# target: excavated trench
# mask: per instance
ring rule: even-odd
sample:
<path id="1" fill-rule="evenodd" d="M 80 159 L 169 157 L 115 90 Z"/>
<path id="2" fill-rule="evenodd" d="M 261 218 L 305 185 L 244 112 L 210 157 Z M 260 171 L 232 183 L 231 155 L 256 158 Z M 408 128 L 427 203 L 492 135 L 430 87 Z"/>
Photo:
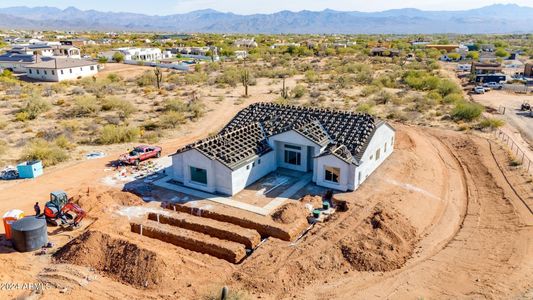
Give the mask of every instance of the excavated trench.
<path id="1" fill-rule="evenodd" d="M 150 220 L 139 223 L 131 223 L 131 231 L 140 235 L 159 240 L 193 251 L 210 255 L 227 261 L 233 263 L 238 263 L 246 257 L 246 250 L 244 245 L 236 242 L 216 238 L 209 235 L 191 230 L 160 223 Z"/>
<path id="2" fill-rule="evenodd" d="M 223 240 L 231 241 L 245 245 L 249 250 L 254 248 L 261 242 L 261 237 L 257 231 L 245 228 L 232 224 L 221 222 L 211 219 L 203 218 L 183 213 L 176 212 L 168 215 L 164 215 L 156 213 L 149 213 L 148 219 L 156 222 L 186 229 L 205 234 Z"/>

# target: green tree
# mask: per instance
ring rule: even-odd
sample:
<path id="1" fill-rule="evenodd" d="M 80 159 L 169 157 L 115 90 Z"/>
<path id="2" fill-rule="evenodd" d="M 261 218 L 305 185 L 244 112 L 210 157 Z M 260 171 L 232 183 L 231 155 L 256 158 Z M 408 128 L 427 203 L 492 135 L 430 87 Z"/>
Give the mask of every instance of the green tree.
<path id="1" fill-rule="evenodd" d="M 495 53 L 496 56 L 502 58 L 508 57 L 510 54 L 506 50 L 502 48 L 498 48 Z"/>
<path id="2" fill-rule="evenodd" d="M 479 52 L 477 51 L 469 51 L 467 54 L 467 58 L 469 58 L 473 60 L 478 60 L 479 58 Z"/>
<path id="3" fill-rule="evenodd" d="M 124 54 L 120 52 L 115 52 L 112 58 L 114 62 L 120 63 L 124 62 L 125 58 Z"/>

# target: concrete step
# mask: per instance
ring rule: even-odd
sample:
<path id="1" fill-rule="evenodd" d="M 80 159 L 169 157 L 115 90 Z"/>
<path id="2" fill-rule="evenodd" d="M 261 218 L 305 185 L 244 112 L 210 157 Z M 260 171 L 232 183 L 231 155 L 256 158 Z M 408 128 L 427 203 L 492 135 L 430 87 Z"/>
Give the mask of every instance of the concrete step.
<path id="1" fill-rule="evenodd" d="M 241 227 L 230 223 L 217 221 L 212 219 L 204 218 L 184 213 L 176 212 L 169 212 L 164 214 L 154 213 L 149 213 L 148 219 L 153 221 L 202 233 L 219 239 L 231 241 L 245 245 L 249 250 L 254 248 L 261 242 L 261 235 L 255 230 Z"/>
<path id="2" fill-rule="evenodd" d="M 246 250 L 244 245 L 242 244 L 226 240 L 222 240 L 203 233 L 156 222 L 148 219 L 147 221 L 131 223 L 131 231 L 140 235 L 159 240 L 186 249 L 197 252 L 202 253 L 225 260 L 232 263 L 238 263 L 246 257 Z"/>

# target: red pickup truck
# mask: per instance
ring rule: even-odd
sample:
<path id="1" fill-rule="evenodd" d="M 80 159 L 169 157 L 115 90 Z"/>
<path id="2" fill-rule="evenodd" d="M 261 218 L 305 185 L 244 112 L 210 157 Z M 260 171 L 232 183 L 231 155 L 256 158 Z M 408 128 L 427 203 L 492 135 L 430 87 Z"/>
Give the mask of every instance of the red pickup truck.
<path id="1" fill-rule="evenodd" d="M 154 157 L 159 158 L 161 155 L 162 148 L 157 146 L 140 145 L 136 147 L 128 153 L 121 155 L 119 159 L 120 163 L 127 164 L 138 165 L 140 162 Z"/>

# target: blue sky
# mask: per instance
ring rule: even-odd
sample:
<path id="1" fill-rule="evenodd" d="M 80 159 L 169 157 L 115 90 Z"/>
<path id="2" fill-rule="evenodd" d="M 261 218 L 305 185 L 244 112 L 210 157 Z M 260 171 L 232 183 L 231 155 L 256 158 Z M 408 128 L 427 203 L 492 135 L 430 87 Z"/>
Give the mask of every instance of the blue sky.
<path id="1" fill-rule="evenodd" d="M 414 0 L 376 0 L 372 1 L 364 0 L 246 0 L 132 0 L 125 1 L 99 0 L 0 0 L 0 7 L 19 6 L 52 6 L 62 8 L 72 6 L 82 9 L 94 9 L 102 11 L 117 11 L 164 15 L 188 12 L 194 10 L 210 8 L 226 12 L 232 12 L 241 14 L 268 13 L 286 10 L 296 11 L 303 10 L 322 10 L 327 8 L 345 11 L 379 11 L 389 9 L 411 7 L 427 10 L 455 10 L 475 8 L 496 3 L 513 3 L 533 7 L 533 0 L 513 0 L 509 1 L 503 0 Z"/>

